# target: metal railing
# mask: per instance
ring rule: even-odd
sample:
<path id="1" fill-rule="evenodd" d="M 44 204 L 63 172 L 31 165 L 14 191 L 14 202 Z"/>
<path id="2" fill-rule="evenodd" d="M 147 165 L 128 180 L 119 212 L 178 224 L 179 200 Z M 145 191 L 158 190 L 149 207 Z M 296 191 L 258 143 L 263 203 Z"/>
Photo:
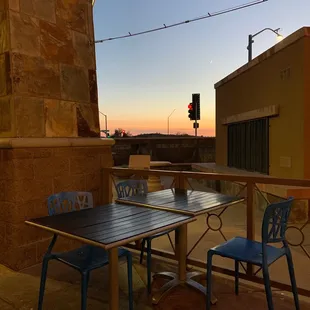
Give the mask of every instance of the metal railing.
<path id="1" fill-rule="evenodd" d="M 112 202 L 112 191 L 117 178 L 121 179 L 125 177 L 137 177 L 146 178 L 150 176 L 165 177 L 171 178 L 171 188 L 195 189 L 195 185 L 192 185 L 193 181 L 208 181 L 231 182 L 239 185 L 239 189 L 235 193 L 236 196 L 241 196 L 246 197 L 245 203 L 223 208 L 217 212 L 213 212 L 205 215 L 204 225 L 199 225 L 194 222 L 188 226 L 195 225 L 195 237 L 190 247 L 187 257 L 187 264 L 205 269 L 207 264 L 205 260 L 208 248 L 207 244 L 216 236 L 217 242 L 222 242 L 232 237 L 237 232 L 252 240 L 260 241 L 260 231 L 261 219 L 263 212 L 255 201 L 256 196 L 261 196 L 266 205 L 270 203 L 261 189 L 260 184 L 280 186 L 285 186 L 305 189 L 307 193 L 310 193 L 310 180 L 284 179 L 271 177 L 247 176 L 226 174 L 180 171 L 158 170 L 142 170 L 112 167 L 114 168 L 104 168 L 102 172 L 101 203 L 106 204 Z M 293 232 L 299 234 L 299 240 L 297 242 L 290 238 L 288 241 L 292 249 L 295 266 L 295 271 L 299 293 L 306 296 L 310 296 L 310 289 L 308 284 L 310 280 L 310 224 L 307 217 L 302 223 L 298 223 L 290 222 L 287 231 L 290 235 Z M 284 261 L 279 263 L 278 267 L 271 266 L 271 278 L 274 279 L 271 283 L 273 287 L 289 291 L 291 290 L 288 280 L 282 276 L 287 268 Z M 243 264 L 243 271 L 240 276 L 240 278 L 258 283 L 263 283 L 263 279 L 260 275 L 260 269 L 250 264 Z M 176 260 L 172 244 L 172 252 L 165 249 L 171 245 L 167 243 L 165 247 L 156 248 L 152 249 L 152 254 L 165 258 Z M 221 262 L 215 262 L 214 271 L 233 276 L 234 270 Z M 198 247 L 202 248 L 203 255 L 197 257 L 193 257 Z M 302 200 L 308 200 L 307 194 L 302 194 Z M 225 221 L 230 223 L 225 230 Z M 133 245 L 129 245 L 129 247 L 140 249 Z M 234 221 L 238 220 L 238 226 Z"/>

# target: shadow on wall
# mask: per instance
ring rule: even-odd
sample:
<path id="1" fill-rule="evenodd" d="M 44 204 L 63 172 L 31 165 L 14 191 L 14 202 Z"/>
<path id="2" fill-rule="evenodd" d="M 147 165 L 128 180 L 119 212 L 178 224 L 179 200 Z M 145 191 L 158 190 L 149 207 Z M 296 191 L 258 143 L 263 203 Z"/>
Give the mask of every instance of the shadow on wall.
<path id="1" fill-rule="evenodd" d="M 115 138 L 115 144 L 112 150 L 113 152 L 114 164 L 115 166 L 126 165 L 128 164 L 130 155 L 151 155 L 151 161 L 169 161 L 173 163 L 186 163 L 215 162 L 215 137 L 208 138 L 198 137 L 185 137 L 175 138 L 166 137 L 164 138 Z"/>

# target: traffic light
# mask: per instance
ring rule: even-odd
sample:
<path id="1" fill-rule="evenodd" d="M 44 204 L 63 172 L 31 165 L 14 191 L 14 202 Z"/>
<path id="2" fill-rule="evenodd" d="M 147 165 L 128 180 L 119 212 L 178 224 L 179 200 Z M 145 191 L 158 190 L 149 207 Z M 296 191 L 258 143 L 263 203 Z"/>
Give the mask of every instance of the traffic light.
<path id="1" fill-rule="evenodd" d="M 200 120 L 200 94 L 192 94 L 192 98 L 193 112 L 194 117 L 193 119 L 195 120 L 197 115 L 197 120 Z"/>
<path id="2" fill-rule="evenodd" d="M 194 112 L 193 108 L 193 104 L 191 103 L 189 103 L 188 108 L 188 114 L 189 112 L 188 117 L 190 120 L 194 120 L 195 118 L 194 113 L 192 112 Z"/>

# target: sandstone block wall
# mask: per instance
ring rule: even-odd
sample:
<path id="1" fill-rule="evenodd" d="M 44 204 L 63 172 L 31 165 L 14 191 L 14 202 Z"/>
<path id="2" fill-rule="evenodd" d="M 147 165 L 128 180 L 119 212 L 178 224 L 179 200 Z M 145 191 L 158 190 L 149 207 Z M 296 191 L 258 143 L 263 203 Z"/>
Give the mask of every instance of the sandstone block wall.
<path id="1" fill-rule="evenodd" d="M 0 242 L 1 246 L 0 257 L 0 262 L 13 269 L 18 270 L 40 262 L 47 248 L 52 236 L 51 234 L 24 224 L 25 219 L 47 216 L 47 197 L 53 193 L 64 191 L 89 191 L 93 193 L 95 206 L 99 205 L 101 185 L 100 170 L 104 167 L 112 166 L 111 146 L 71 147 L 28 148 L 0 149 L 1 158 L 0 165 Z M 62 239 L 57 243 L 55 250 L 65 250 L 78 245 L 68 239 Z"/>
<path id="2" fill-rule="evenodd" d="M 93 20 L 91 0 L 0 0 L 0 137 L 99 137 L 99 123 L 95 55 Z"/>

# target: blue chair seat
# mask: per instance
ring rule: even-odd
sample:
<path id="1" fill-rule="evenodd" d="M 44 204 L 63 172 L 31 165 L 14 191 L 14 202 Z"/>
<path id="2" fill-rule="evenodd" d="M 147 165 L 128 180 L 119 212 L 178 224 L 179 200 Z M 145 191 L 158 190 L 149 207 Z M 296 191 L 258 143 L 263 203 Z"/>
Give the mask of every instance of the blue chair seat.
<path id="1" fill-rule="evenodd" d="M 108 264 L 109 262 L 108 252 L 102 248 L 89 245 L 86 245 L 68 252 L 60 253 L 51 253 L 51 259 L 55 259 L 60 261 L 72 267 L 82 271 L 87 270 L 91 270 L 99 268 Z M 130 253 L 126 249 L 118 248 L 118 256 L 120 257 L 125 256 Z"/>
<path id="2" fill-rule="evenodd" d="M 232 259 L 243 262 L 251 263 L 255 265 L 262 266 L 263 262 L 262 261 L 263 258 L 262 253 L 262 243 L 256 241 L 252 241 L 245 238 L 240 237 L 236 237 L 220 245 L 210 249 L 215 254 Z M 286 253 L 284 248 L 278 248 L 268 245 L 266 246 L 267 254 L 267 264 L 270 265 Z"/>

